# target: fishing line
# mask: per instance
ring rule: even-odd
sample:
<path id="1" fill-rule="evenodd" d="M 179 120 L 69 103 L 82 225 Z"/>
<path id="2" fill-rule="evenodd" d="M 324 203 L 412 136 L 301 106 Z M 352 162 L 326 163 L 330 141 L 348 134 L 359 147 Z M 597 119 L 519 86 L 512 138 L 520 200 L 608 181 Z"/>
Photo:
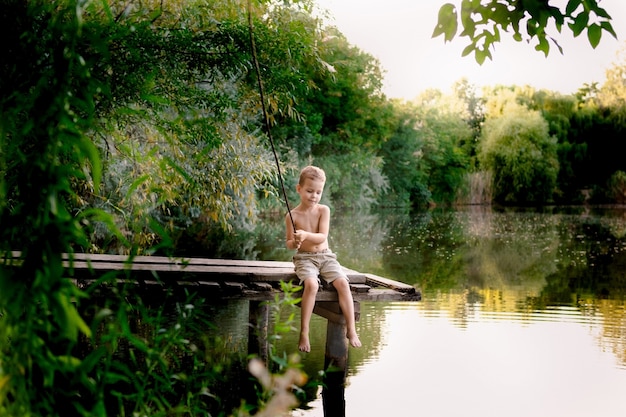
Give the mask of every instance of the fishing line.
<path id="1" fill-rule="evenodd" d="M 257 54 L 253 31 L 253 26 L 251 12 L 251 0 L 248 0 L 248 11 L 247 9 L 250 42 L 252 55 L 255 68 L 263 115 L 266 132 L 269 138 L 276 165 L 278 170 L 278 175 L 284 199 L 295 234 L 296 228 L 289 204 L 282 175 L 279 161 L 270 129 L 269 117 L 266 109 L 263 85 L 261 75 Z"/>

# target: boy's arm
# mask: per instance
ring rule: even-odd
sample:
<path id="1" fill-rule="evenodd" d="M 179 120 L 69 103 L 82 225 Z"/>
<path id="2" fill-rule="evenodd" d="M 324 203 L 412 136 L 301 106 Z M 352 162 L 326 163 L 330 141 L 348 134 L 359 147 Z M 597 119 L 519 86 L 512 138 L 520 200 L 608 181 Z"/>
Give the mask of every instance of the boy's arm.
<path id="1" fill-rule="evenodd" d="M 329 233 L 330 215 L 330 210 L 328 206 L 323 205 L 319 205 L 320 215 L 317 232 L 311 232 L 302 230 L 298 230 L 297 234 L 300 236 L 301 241 L 305 240 L 312 244 L 318 245 L 324 243 L 327 239 Z"/>
<path id="2" fill-rule="evenodd" d="M 288 212 L 285 218 L 286 234 L 286 247 L 291 250 L 296 249 L 296 250 L 300 247 L 300 243 L 295 240 L 294 230 L 294 226 L 291 219 L 291 217 Z"/>

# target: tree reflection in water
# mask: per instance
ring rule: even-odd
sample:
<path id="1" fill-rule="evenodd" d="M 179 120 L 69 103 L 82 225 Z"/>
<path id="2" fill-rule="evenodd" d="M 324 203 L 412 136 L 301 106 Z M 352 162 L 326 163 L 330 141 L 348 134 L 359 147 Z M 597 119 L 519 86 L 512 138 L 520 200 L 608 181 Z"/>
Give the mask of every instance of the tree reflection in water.
<path id="1" fill-rule="evenodd" d="M 351 213 L 333 218 L 333 233 L 330 237 L 331 246 L 346 267 L 372 273 L 412 284 L 421 289 L 424 297 L 417 307 L 423 317 L 443 317 L 456 328 L 471 332 L 480 323 L 500 323 L 512 329 L 521 323 L 537 327 L 540 322 L 565 328 L 572 324 L 586 326 L 600 352 L 609 352 L 614 356 L 617 369 L 626 372 L 626 209 L 552 208 L 537 210 L 498 210 L 481 207 L 474 207 L 461 210 L 437 210 L 414 214 L 389 211 L 372 214 Z M 367 372 L 387 345 L 391 325 L 387 316 L 391 307 L 381 303 L 370 303 L 362 312 L 359 328 L 364 349 L 350 349 L 350 364 L 347 396 L 350 391 L 350 378 Z M 319 370 L 324 359 L 314 356 L 304 359 L 308 372 Z M 324 322 L 318 336 L 319 351 L 323 352 Z M 281 232 L 276 234 L 277 241 L 283 241 Z M 370 381 L 378 385 L 384 381 Z M 419 354 L 419 343 L 414 350 Z M 408 326 L 406 332 L 415 331 Z"/>

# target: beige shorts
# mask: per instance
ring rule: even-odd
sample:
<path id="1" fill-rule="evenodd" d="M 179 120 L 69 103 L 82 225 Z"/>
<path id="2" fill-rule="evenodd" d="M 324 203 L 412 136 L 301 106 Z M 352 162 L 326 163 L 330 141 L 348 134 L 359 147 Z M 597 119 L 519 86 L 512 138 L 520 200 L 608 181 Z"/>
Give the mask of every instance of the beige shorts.
<path id="1" fill-rule="evenodd" d="M 294 255 L 293 260 L 296 274 L 300 280 L 300 286 L 307 278 L 316 278 L 319 282 L 321 277 L 328 285 L 338 278 L 345 278 L 348 282 L 349 280 L 338 261 L 336 255 L 329 249 L 319 252 L 298 252 Z"/>

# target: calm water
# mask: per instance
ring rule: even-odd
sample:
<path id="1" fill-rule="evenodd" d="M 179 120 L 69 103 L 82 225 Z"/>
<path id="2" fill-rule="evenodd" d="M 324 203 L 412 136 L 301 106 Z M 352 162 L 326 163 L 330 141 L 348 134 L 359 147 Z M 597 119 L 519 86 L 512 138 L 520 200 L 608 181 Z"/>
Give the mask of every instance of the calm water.
<path id="1" fill-rule="evenodd" d="M 345 395 L 347 416 L 523 416 L 614 417 L 626 415 L 626 210 L 581 210 L 537 212 L 500 212 L 477 209 L 453 212 L 435 212 L 414 216 L 391 213 L 332 220 L 331 243 L 343 265 L 410 283 L 422 290 L 423 301 L 415 303 L 362 303 L 358 327 L 364 348 L 350 350 L 350 366 Z M 324 366 L 325 321 L 316 317 L 312 324 L 312 352 L 303 358 L 305 370 L 313 375 Z M 293 416 L 323 416 L 321 398 L 308 403 L 311 409 L 294 411 Z M 282 244 L 280 233 L 269 232 L 267 242 Z M 285 350 L 294 350 L 297 345 L 295 337 L 284 341 Z M 289 255 L 274 251 L 273 258 Z"/>

